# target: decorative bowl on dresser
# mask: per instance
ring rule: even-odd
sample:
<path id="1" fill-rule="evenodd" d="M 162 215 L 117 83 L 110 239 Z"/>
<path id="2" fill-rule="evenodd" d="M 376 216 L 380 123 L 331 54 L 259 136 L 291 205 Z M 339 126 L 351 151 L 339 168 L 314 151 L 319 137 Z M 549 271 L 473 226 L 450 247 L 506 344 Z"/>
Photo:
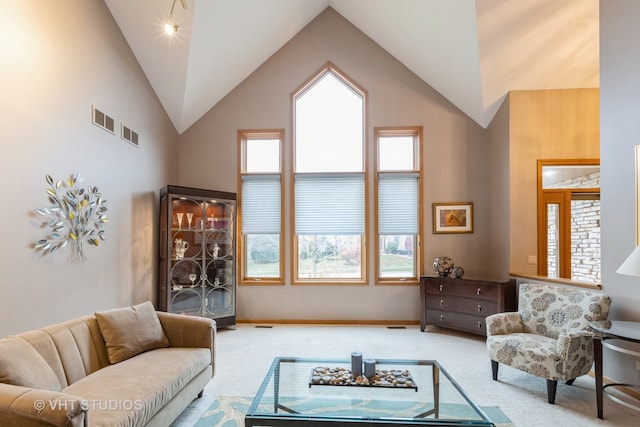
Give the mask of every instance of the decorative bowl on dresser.
<path id="1" fill-rule="evenodd" d="M 511 279 L 504 282 L 456 278 L 451 278 L 440 276 L 422 276 L 420 282 L 421 321 L 420 325 L 422 332 L 427 324 L 460 330 L 486 336 L 485 318 L 490 315 L 501 312 L 517 311 L 517 305 L 515 280 Z"/>

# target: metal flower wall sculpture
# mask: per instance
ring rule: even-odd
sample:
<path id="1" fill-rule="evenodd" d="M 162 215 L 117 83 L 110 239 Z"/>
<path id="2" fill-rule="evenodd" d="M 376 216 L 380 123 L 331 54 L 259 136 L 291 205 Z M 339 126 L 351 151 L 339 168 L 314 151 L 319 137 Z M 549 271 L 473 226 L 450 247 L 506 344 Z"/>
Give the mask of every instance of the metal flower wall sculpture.
<path id="1" fill-rule="evenodd" d="M 91 245 L 98 246 L 99 240 L 104 240 L 102 227 L 108 220 L 106 213 L 108 209 L 106 203 L 97 187 L 80 188 L 79 184 L 84 180 L 77 173 L 67 179 L 55 182 L 50 175 L 46 175 L 46 180 L 49 186 L 46 190 L 52 206 L 45 208 L 36 209 L 37 214 L 51 218 L 43 226 L 50 229 L 46 237 L 36 243 L 35 248 L 46 254 L 51 253 L 70 244 L 73 250 L 71 261 L 81 263 L 87 260 L 83 250 L 83 241 Z"/>

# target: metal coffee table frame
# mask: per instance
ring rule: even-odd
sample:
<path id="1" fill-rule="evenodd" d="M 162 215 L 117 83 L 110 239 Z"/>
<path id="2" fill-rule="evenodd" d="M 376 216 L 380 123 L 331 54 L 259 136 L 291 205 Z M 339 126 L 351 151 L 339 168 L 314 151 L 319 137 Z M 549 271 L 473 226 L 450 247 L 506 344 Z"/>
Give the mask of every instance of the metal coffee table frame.
<path id="1" fill-rule="evenodd" d="M 436 360 L 408 360 L 380 359 L 376 361 L 379 366 L 393 365 L 414 366 L 432 366 L 433 396 L 433 407 L 426 411 L 411 418 L 395 417 L 372 417 L 344 415 L 324 415 L 300 414 L 280 401 L 280 382 L 281 364 L 286 363 L 301 363 L 314 364 L 318 366 L 334 366 L 341 365 L 348 366 L 350 362 L 346 360 L 321 360 L 304 358 L 282 357 L 275 357 L 245 417 L 245 427 L 269 426 L 290 427 L 317 427 L 330 425 L 334 427 L 345 427 L 357 424 L 380 427 L 389 426 L 452 426 L 461 425 L 471 427 L 496 426 L 486 415 L 466 394 Z M 478 419 L 439 419 L 440 413 L 440 378 L 441 374 L 450 383 L 469 406 L 474 411 Z M 258 408 L 269 387 L 273 381 L 273 413 L 261 413 Z M 348 386 L 333 386 L 342 389 Z M 394 390 L 389 390 L 388 393 L 394 393 Z M 436 418 L 427 418 L 432 415 Z"/>

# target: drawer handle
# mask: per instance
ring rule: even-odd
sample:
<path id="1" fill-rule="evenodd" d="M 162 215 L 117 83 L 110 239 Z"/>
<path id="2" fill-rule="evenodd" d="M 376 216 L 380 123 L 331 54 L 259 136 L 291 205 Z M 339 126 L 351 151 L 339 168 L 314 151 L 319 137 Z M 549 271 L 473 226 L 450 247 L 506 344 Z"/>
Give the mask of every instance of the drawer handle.
<path id="1" fill-rule="evenodd" d="M 444 286 L 445 285 L 441 284 L 439 286 L 439 291 L 442 292 L 443 292 L 444 288 Z"/>
<path id="2" fill-rule="evenodd" d="M 482 329 L 482 322 L 480 321 L 478 321 L 477 324 L 478 329 Z"/>
<path id="3" fill-rule="evenodd" d="M 444 301 L 442 298 L 440 301 L 440 306 L 444 306 Z"/>
<path id="4" fill-rule="evenodd" d="M 477 288 L 476 294 L 479 295 L 481 295 L 481 288 Z"/>
<path id="5" fill-rule="evenodd" d="M 478 312 L 481 312 L 482 310 L 482 305 L 478 304 L 477 309 Z"/>
<path id="6" fill-rule="evenodd" d="M 444 320 L 444 315 L 440 315 L 440 321 L 443 322 Z"/>

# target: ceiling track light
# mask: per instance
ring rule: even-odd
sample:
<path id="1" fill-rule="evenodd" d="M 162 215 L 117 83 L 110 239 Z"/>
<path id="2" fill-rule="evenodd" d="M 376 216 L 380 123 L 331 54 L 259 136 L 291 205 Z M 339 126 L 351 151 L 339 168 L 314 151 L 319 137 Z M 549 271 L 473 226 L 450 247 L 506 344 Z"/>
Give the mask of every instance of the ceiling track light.
<path id="1" fill-rule="evenodd" d="M 164 26 L 165 33 L 170 36 L 177 32 L 179 28 L 179 26 L 168 22 Z"/>
<path id="2" fill-rule="evenodd" d="M 179 29 L 179 25 L 175 24 L 172 20 L 172 18 L 175 6 L 177 0 L 173 0 L 168 20 L 164 25 L 164 29 L 166 34 L 170 36 L 174 35 Z M 182 6 L 184 10 L 187 10 L 187 8 L 185 0 L 180 0 Z"/>

